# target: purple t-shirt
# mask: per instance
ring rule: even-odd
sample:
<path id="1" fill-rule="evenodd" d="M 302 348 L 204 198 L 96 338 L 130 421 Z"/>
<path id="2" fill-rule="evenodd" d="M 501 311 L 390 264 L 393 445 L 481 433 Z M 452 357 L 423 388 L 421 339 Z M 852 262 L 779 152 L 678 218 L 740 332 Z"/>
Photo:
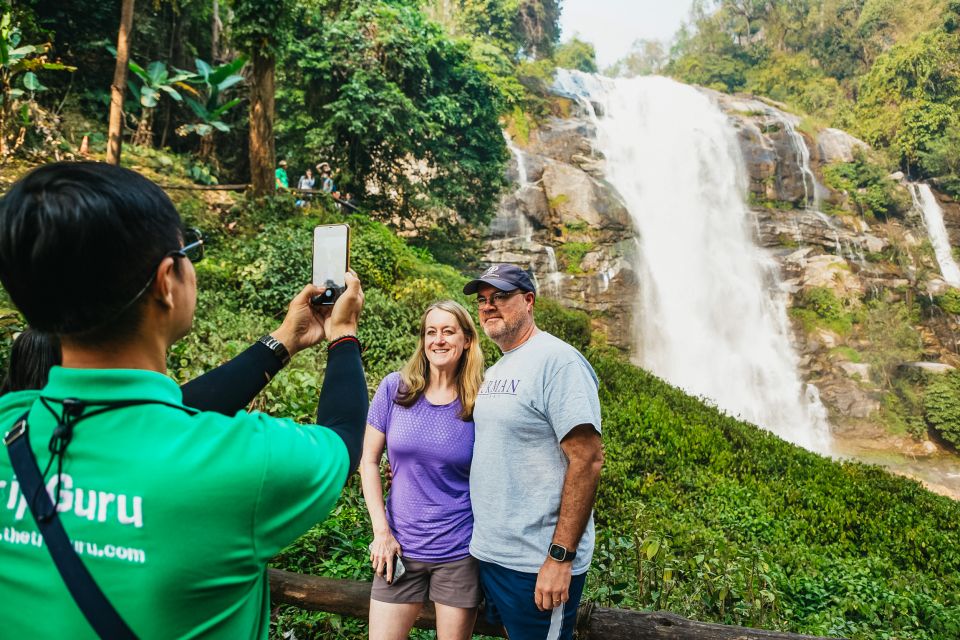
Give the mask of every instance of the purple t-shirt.
<path id="1" fill-rule="evenodd" d="M 463 421 L 458 415 L 462 407 L 458 399 L 446 405 L 432 405 L 423 394 L 411 407 L 402 407 L 394 402 L 400 381 L 400 374 L 394 371 L 382 381 L 369 408 L 368 423 L 386 435 L 387 452 L 393 475 L 392 487 L 386 501 L 387 519 L 391 531 L 401 546 L 403 555 L 419 561 L 436 562 L 458 560 L 468 556 L 473 524 L 469 490 L 469 479 L 475 434 L 473 421 Z"/>

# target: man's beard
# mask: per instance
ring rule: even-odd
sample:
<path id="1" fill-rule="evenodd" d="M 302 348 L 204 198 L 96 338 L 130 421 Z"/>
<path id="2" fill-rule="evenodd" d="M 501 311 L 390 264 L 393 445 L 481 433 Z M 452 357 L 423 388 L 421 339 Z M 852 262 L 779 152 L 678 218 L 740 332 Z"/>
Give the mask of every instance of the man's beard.
<path id="1" fill-rule="evenodd" d="M 525 327 L 524 316 L 518 316 L 513 322 L 509 322 L 501 314 L 500 318 L 503 322 L 503 326 L 492 330 L 487 328 L 486 321 L 483 325 L 484 330 L 489 338 L 497 344 L 512 344 Z"/>

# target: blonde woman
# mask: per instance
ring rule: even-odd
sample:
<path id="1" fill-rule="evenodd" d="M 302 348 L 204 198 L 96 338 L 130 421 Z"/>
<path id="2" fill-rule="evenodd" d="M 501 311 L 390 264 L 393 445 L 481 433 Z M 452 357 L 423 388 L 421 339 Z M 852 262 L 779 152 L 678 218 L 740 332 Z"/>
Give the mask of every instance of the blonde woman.
<path id="1" fill-rule="evenodd" d="M 425 601 L 436 603 L 438 640 L 470 639 L 481 595 L 476 560 L 468 554 L 473 522 L 469 491 L 469 478 L 474 440 L 473 408 L 483 375 L 483 358 L 473 320 L 465 308 L 454 301 L 440 301 L 428 307 L 421 318 L 418 348 L 402 370 L 388 375 L 379 386 L 369 410 L 360 470 L 363 492 L 375 533 L 369 552 L 375 573 L 371 595 L 369 625 L 371 640 L 398 640 L 406 638 Z M 389 497 L 384 505 L 379 464 L 386 446 L 393 476 Z M 397 556 L 406 571 L 394 580 Z"/>

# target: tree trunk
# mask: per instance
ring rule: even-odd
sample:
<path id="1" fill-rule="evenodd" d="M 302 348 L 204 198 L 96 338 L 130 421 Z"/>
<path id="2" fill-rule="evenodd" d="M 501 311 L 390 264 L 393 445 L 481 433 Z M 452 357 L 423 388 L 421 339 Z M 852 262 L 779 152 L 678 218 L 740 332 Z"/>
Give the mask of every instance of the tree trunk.
<path id="1" fill-rule="evenodd" d="M 223 27 L 220 17 L 218 0 L 213 0 L 212 8 L 211 33 L 211 62 L 215 64 L 221 62 L 220 42 L 221 34 Z"/>
<path id="2" fill-rule="evenodd" d="M 132 27 L 134 0 L 122 0 L 121 19 L 117 43 L 117 57 L 113 81 L 111 87 L 111 100 L 109 116 L 107 162 L 116 165 L 120 164 L 123 128 L 123 98 L 125 89 L 129 56 L 129 41 Z"/>
<path id="3" fill-rule="evenodd" d="M 255 51 L 252 56 L 252 69 L 250 81 L 249 152 L 252 188 L 255 195 L 261 196 L 274 192 L 274 171 L 275 155 L 273 125 L 274 118 L 275 58 Z"/>

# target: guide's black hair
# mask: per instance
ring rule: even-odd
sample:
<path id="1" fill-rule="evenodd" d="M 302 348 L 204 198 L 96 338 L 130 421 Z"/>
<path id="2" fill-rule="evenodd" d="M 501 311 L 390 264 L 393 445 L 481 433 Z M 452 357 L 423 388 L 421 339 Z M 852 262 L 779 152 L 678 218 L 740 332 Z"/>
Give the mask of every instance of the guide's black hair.
<path id="1" fill-rule="evenodd" d="M 0 395 L 8 392 L 43 388 L 46 384 L 50 370 L 55 365 L 62 364 L 61 344 L 55 336 L 28 328 L 17 336 L 11 347 L 7 373 L 0 387 Z"/>
<path id="2" fill-rule="evenodd" d="M 140 323 L 141 301 L 130 304 L 168 252 L 181 246 L 182 231 L 180 217 L 170 199 L 158 186 L 134 171 L 98 162 L 62 162 L 39 167 L 18 181 L 0 201 L 0 281 L 32 327 L 61 337 L 66 336 L 86 344 L 100 344 L 130 335 Z"/>

